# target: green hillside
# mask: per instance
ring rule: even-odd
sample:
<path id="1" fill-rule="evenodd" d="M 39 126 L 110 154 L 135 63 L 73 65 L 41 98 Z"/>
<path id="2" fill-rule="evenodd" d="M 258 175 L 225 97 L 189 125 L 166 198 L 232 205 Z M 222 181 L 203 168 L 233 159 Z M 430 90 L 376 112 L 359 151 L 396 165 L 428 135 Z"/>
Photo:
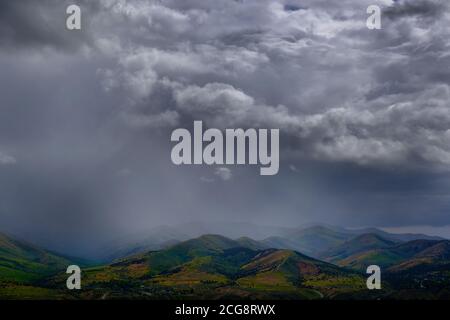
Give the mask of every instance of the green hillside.
<path id="1" fill-rule="evenodd" d="M 404 262 L 415 257 L 417 254 L 419 258 L 421 253 L 439 243 L 446 242 L 446 240 L 441 241 L 437 240 L 415 240 L 404 243 L 394 245 L 383 248 L 377 248 L 360 251 L 352 255 L 342 257 L 341 259 L 337 259 L 334 261 L 337 265 L 347 267 L 354 269 L 363 270 L 369 265 L 374 264 L 378 265 L 383 268 L 390 267 Z M 379 242 L 379 244 L 387 244 L 387 242 Z"/>
<path id="2" fill-rule="evenodd" d="M 30 283 L 43 277 L 50 275 L 66 268 L 72 263 L 67 259 L 42 249 L 21 241 L 14 240 L 4 234 L 0 234 L 0 282 L 7 282 L 9 281 L 19 283 Z"/>
<path id="3" fill-rule="evenodd" d="M 391 241 L 387 240 L 376 234 L 369 233 L 371 234 L 363 234 L 347 241 L 339 245 L 327 250 L 320 254 L 320 258 L 326 261 L 334 263 L 338 262 L 356 254 L 373 250 L 388 248 L 396 245 L 396 242 Z"/>
<path id="4" fill-rule="evenodd" d="M 72 262 L 70 258 L 63 257 L 22 241 L 16 240 L 4 234 L 0 234 L 0 299 L 55 299 L 70 298 L 65 289 L 65 283 L 62 283 L 60 287 L 56 288 L 45 284 L 46 279 L 60 272 L 64 272 L 69 265 L 74 264 L 83 265 L 80 261 Z"/>
<path id="5" fill-rule="evenodd" d="M 404 261 L 389 268 L 389 272 L 404 272 L 413 270 L 424 269 L 430 269 L 430 267 L 434 269 L 442 269 L 442 266 L 450 266 L 450 241 L 446 240 L 441 241 L 436 241 L 433 245 L 429 246 L 415 254 L 410 258 Z"/>
<path id="6" fill-rule="evenodd" d="M 150 251 L 119 259 L 109 264 L 82 268 L 82 291 L 68 291 L 65 286 L 66 278 L 65 269 L 71 263 L 68 259 L 3 235 L 0 239 L 0 298 L 7 299 L 201 299 L 397 299 L 449 297 L 450 269 L 450 241 L 418 240 L 398 244 L 374 234 L 367 234 L 345 241 L 327 251 L 337 264 L 325 262 L 290 249 L 267 249 L 264 244 L 249 238 L 230 239 L 219 235 L 206 235 L 179 243 L 158 251 Z M 383 290 L 367 291 L 365 268 L 370 264 L 378 264 L 383 270 Z M 317 239 L 331 239 L 322 233 Z"/>
<path id="7" fill-rule="evenodd" d="M 216 235 L 207 235 L 183 242 L 161 251 L 144 253 L 123 259 L 109 265 L 87 269 L 83 275 L 83 282 L 86 287 L 81 294 L 81 298 L 117 298 L 121 297 L 168 298 L 262 298 L 290 298 L 310 299 L 328 297 L 351 290 L 356 291 L 363 289 L 366 281 L 360 274 L 306 256 L 291 250 L 266 249 L 260 250 L 254 247 L 259 243 L 249 238 L 234 240 Z M 62 281 L 64 277 L 54 279 L 53 286 Z"/>
<path id="8" fill-rule="evenodd" d="M 342 293 L 348 291 L 357 291 L 363 289 L 365 285 L 364 279 L 358 274 L 306 256 L 291 250 L 264 250 L 248 263 L 242 267 L 244 276 L 238 279 L 238 283 L 242 286 L 253 289 L 260 289 L 274 291 L 285 291 L 298 292 L 304 294 L 309 291 L 310 297 L 330 297 L 338 293 Z"/>

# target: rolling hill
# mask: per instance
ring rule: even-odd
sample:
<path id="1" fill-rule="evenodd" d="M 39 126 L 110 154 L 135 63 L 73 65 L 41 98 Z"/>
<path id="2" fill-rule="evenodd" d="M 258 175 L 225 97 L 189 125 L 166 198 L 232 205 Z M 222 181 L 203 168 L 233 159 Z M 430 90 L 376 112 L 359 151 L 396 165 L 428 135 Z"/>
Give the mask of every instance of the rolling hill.
<path id="1" fill-rule="evenodd" d="M 174 244 L 210 233 L 223 235 L 229 238 L 238 238 L 238 241 L 248 241 L 254 234 L 253 239 L 264 239 L 258 241 L 252 240 L 254 248 L 260 249 L 265 248 L 290 249 L 318 258 L 325 251 L 335 247 L 357 236 L 370 233 L 394 242 L 405 242 L 418 239 L 435 240 L 442 240 L 442 238 L 419 234 L 392 234 L 376 228 L 350 229 L 330 225 L 316 224 L 298 228 L 257 227 L 258 225 L 229 223 L 212 224 L 196 223 L 182 225 L 173 227 L 165 226 L 154 227 L 147 231 L 134 234 L 115 239 L 102 247 L 95 259 L 107 263 L 128 256 L 146 252 L 165 249 Z"/>
<path id="2" fill-rule="evenodd" d="M 181 242 L 176 242 L 158 250 L 151 250 L 124 257 L 107 264 L 92 267 L 84 266 L 82 274 L 82 291 L 67 291 L 65 285 L 66 278 L 65 268 L 74 262 L 70 259 L 4 235 L 0 235 L 0 298 L 13 299 L 180 299 L 323 299 L 371 299 L 390 298 L 397 299 L 449 297 L 450 269 L 450 240 L 416 240 L 398 243 L 373 233 L 359 235 L 326 228 L 310 228 L 306 230 L 296 230 L 291 238 L 271 237 L 272 245 L 267 241 L 257 241 L 247 237 L 243 237 L 233 240 L 224 236 L 209 234 Z M 382 268 L 383 291 L 367 291 L 365 269 L 370 264 L 377 264 Z M 301 241 L 303 246 L 319 245 L 326 249 L 320 254 L 327 262 L 304 254 L 288 246 L 300 245 L 295 240 Z M 273 248 L 273 243 L 281 247 Z"/>
<path id="3" fill-rule="evenodd" d="M 31 282 L 65 269 L 72 263 L 69 259 L 55 254 L 22 241 L 15 240 L 8 236 L 0 233 L 0 282 L 30 283 Z"/>
<path id="4" fill-rule="evenodd" d="M 344 251 L 348 250 L 349 252 L 356 253 L 366 251 L 372 244 L 374 250 L 379 246 L 381 248 L 392 245 L 396 243 L 407 242 L 417 240 L 421 240 L 438 241 L 443 239 L 439 237 L 420 234 L 393 234 L 376 228 L 348 229 L 340 227 L 325 225 L 313 225 L 308 227 L 295 229 L 283 235 L 270 237 L 260 241 L 267 247 L 282 249 L 289 249 L 301 252 L 309 256 L 323 259 L 324 257 L 328 261 L 336 261 L 343 257 L 332 258 L 332 254 L 339 255 L 337 251 L 342 251 L 342 257 L 350 255 Z M 354 242 L 346 243 L 354 239 Z M 371 235 L 369 240 L 368 234 Z M 353 246 L 353 249 L 348 248 Z"/>
<path id="5" fill-rule="evenodd" d="M 396 289 L 390 297 L 398 299 L 450 299 L 450 241 L 446 240 L 431 242 L 424 244 L 415 242 L 414 247 L 419 251 L 413 255 L 388 268 L 385 274 L 386 280 Z"/>
<path id="6" fill-rule="evenodd" d="M 378 242 L 378 248 L 369 248 L 366 250 L 356 251 L 355 253 L 347 255 L 341 255 L 339 259 L 335 259 L 335 263 L 340 266 L 348 267 L 353 269 L 364 270 L 369 264 L 376 264 L 383 268 L 389 268 L 389 270 L 394 271 L 396 267 L 400 270 L 400 266 L 403 265 L 409 261 L 429 261 L 433 263 L 437 263 L 441 260 L 446 260 L 449 240 L 414 240 L 404 243 L 397 244 L 390 246 L 380 247 L 384 242 Z M 384 244 L 388 244 L 386 241 Z"/>
<path id="7" fill-rule="evenodd" d="M 373 233 L 368 234 L 363 234 L 349 240 L 341 244 L 330 249 L 326 250 L 320 254 L 320 258 L 323 260 L 334 263 L 347 258 L 355 254 L 372 250 L 388 248 L 393 246 L 398 243 L 385 239 L 378 235 Z"/>
<path id="8" fill-rule="evenodd" d="M 363 289 L 365 283 L 363 278 L 358 274 L 312 258 L 291 250 L 283 250 L 269 249 L 259 253 L 249 262 L 241 267 L 241 277 L 237 281 L 240 286 L 246 287 L 252 289 L 260 289 L 272 291 L 278 291 L 282 288 L 285 291 L 300 292 L 309 296 L 330 297 L 338 293 L 342 293 L 348 290 L 355 291 Z"/>
<path id="9" fill-rule="evenodd" d="M 22 241 L 16 240 L 9 236 L 0 233 L 0 299 L 60 299 L 66 296 L 54 288 L 48 287 L 44 285 L 46 279 L 60 272 L 64 272 L 69 265 L 76 264 L 83 266 L 84 262 L 76 259 L 67 258 Z"/>
<path id="10" fill-rule="evenodd" d="M 422 269 L 426 268 L 427 270 L 431 266 L 440 268 L 440 266 L 445 265 L 450 267 L 450 245 L 450 241 L 446 240 L 441 241 L 427 242 L 423 244 L 416 243 L 420 241 L 413 241 L 417 246 L 414 247 L 418 252 L 414 254 L 410 257 L 404 261 L 389 268 L 388 270 L 391 272 L 404 272 L 422 268 Z M 448 269 L 450 272 L 450 268 Z"/>
<path id="11" fill-rule="evenodd" d="M 309 257 L 292 250 L 280 249 L 259 249 L 254 247 L 259 243 L 251 239 L 232 240 L 218 235 L 206 235 L 174 245 L 167 249 L 145 253 L 119 260 L 109 265 L 87 269 L 84 273 L 84 285 L 88 287 L 82 293 L 84 298 L 104 296 L 111 298 L 123 297 L 124 293 L 128 296 L 162 298 L 166 297 L 201 298 L 218 298 L 222 297 L 235 298 L 298 298 L 307 299 L 329 297 L 351 290 L 361 290 L 365 285 L 365 280 L 359 273 L 341 268 Z M 55 283 L 64 279 L 54 279 Z"/>

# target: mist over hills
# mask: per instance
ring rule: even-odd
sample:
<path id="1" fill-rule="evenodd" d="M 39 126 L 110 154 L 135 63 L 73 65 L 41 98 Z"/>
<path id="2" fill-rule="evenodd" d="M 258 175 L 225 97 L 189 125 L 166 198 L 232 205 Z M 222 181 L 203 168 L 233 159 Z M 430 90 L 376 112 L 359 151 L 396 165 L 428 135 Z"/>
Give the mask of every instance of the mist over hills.
<path id="1" fill-rule="evenodd" d="M 162 226 L 158 227 L 115 240 L 102 247 L 97 258 L 103 261 L 110 261 L 123 256 L 145 251 L 162 249 L 181 241 L 207 234 L 220 234 L 233 239 L 240 238 L 246 238 L 258 241 L 257 247 L 289 249 L 301 252 L 310 256 L 319 258 L 321 253 L 328 249 L 344 243 L 358 235 L 367 234 L 373 234 L 394 242 L 404 242 L 419 239 L 442 240 L 443 238 L 421 234 L 398 234 L 390 233 L 374 228 L 350 229 L 336 226 L 316 224 L 292 228 L 271 226 L 264 226 L 248 223 L 228 223 L 224 222 L 218 223 L 193 222 L 176 226 Z"/>

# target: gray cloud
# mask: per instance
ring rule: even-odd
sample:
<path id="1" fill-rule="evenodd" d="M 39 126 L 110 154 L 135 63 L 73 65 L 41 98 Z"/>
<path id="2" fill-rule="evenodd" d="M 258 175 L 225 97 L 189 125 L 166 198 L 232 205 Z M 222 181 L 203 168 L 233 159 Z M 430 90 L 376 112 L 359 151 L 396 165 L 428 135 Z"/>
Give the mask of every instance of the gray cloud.
<path id="1" fill-rule="evenodd" d="M 145 30 L 154 35 L 155 46 L 147 44 L 146 35 L 138 35 L 130 50 L 119 50 L 118 69 L 105 71 L 107 84 L 121 86 L 143 114 L 143 123 L 152 123 L 148 117 L 167 119 L 170 126 L 193 118 L 203 119 L 213 126 L 269 126 L 281 128 L 294 142 L 292 148 L 297 149 L 300 142 L 304 151 L 315 159 L 345 161 L 376 166 L 380 163 L 403 165 L 423 165 L 442 168 L 448 165 L 448 150 L 444 129 L 449 123 L 445 114 L 448 76 L 439 66 L 445 62 L 447 50 L 440 41 L 447 32 L 441 28 L 448 18 L 444 15 L 430 27 L 440 32 L 431 33 L 429 23 L 425 28 L 418 20 L 444 6 L 440 1 L 428 4 L 403 1 L 384 9 L 387 17 L 385 28 L 377 34 L 364 28 L 364 17 L 356 9 L 365 8 L 360 4 L 344 17 L 336 12 L 343 6 L 309 5 L 303 10 L 289 10 L 282 3 L 249 1 L 241 2 L 220 1 L 215 5 L 195 2 L 180 6 L 174 2 L 136 2 L 111 6 L 118 17 L 127 16 L 130 23 L 141 27 L 145 16 Z M 168 92 L 161 111 L 148 101 L 158 94 L 157 87 Z M 158 38 L 160 25 L 172 26 L 164 39 Z M 243 20 L 241 15 L 253 8 L 252 19 Z M 121 48 L 120 39 L 107 39 L 113 42 L 110 47 Z M 411 132 L 412 122 L 424 130 Z M 430 66 L 429 62 L 439 55 L 440 60 Z M 440 118 L 440 124 L 430 122 L 430 118 Z M 407 127 L 401 132 L 396 128 L 399 124 Z M 184 41 L 178 45 L 177 38 L 182 37 Z M 401 13 L 394 20 L 394 12 Z M 239 37 L 248 35 L 244 42 Z M 218 20 L 219 13 L 225 16 Z M 389 4 L 388 0 L 379 4 Z"/>
<path id="2" fill-rule="evenodd" d="M 91 21 L 89 14 L 84 17 L 86 30 L 69 33 L 65 30 L 66 20 L 66 8 L 74 2 L 67 0 L 58 1 L 50 0 L 43 0 L 38 2 L 30 0 L 23 0 L 19 1 L 3 1 L 0 5 L 0 46 L 4 49 L 16 51 L 17 50 L 26 50 L 30 48 L 41 48 L 54 49 L 72 52 L 92 45 L 91 38 L 88 25 Z M 100 7 L 91 1 L 82 0 L 76 2 L 86 12 L 99 10 Z"/>
<path id="3" fill-rule="evenodd" d="M 10 1 L 0 4 L 0 148 L 0 164 L 19 158 L 15 166 L 0 166 L 1 195 L 0 222 L 9 229 L 37 237 L 57 238 L 70 227 L 74 231 L 61 245 L 82 251 L 87 248 L 77 241 L 81 233 L 86 240 L 101 241 L 114 234 L 181 220 L 226 218 L 264 221 L 271 224 L 288 225 L 317 220 L 355 225 L 379 225 L 388 227 L 450 224 L 447 212 L 450 204 L 445 191 L 449 184 L 450 146 L 450 82 L 449 9 L 446 1 L 345 0 L 337 2 L 321 0 L 218 0 L 214 1 L 196 0 L 131 0 L 74 1 L 82 7 L 82 32 L 65 31 L 65 9 L 69 1 L 40 1 Z M 207 127 L 280 128 L 281 168 L 279 175 L 261 181 L 256 167 L 233 168 L 232 178 L 225 183 L 211 183 L 211 177 L 232 177 L 228 168 L 173 166 L 170 161 L 170 131 L 177 127 L 192 128 L 192 120 L 203 120 Z M 365 26 L 367 5 L 378 4 L 383 8 L 382 30 L 368 30 Z M 46 226 L 35 221 L 51 221 Z"/>

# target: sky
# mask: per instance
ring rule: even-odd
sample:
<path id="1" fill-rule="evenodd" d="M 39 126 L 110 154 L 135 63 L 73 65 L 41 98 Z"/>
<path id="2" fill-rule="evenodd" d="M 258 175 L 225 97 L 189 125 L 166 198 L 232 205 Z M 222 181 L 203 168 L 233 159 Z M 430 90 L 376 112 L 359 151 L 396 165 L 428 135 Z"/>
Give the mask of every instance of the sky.
<path id="1" fill-rule="evenodd" d="M 78 254 L 111 238 L 157 226 L 194 221 L 238 221 L 278 226 L 294 226 L 312 222 L 319 222 L 350 227 L 374 226 L 399 230 L 424 230 L 450 236 L 450 28 L 450 6 L 446 0 L 348 0 L 336 1 L 312 0 L 102 0 L 98 1 L 76 0 L 0 1 L 0 229 L 62 251 Z M 171 161 L 171 132 L 178 127 L 192 129 L 194 120 L 200 120 L 208 128 L 264 128 L 280 130 L 280 172 L 274 176 L 259 176 L 259 166 L 175 166 Z M 69 4 L 79 4 L 82 13 L 81 30 L 70 31 L 65 28 L 66 9 Z M 367 7 L 374 4 L 382 7 L 381 31 L 366 28 Z"/>

